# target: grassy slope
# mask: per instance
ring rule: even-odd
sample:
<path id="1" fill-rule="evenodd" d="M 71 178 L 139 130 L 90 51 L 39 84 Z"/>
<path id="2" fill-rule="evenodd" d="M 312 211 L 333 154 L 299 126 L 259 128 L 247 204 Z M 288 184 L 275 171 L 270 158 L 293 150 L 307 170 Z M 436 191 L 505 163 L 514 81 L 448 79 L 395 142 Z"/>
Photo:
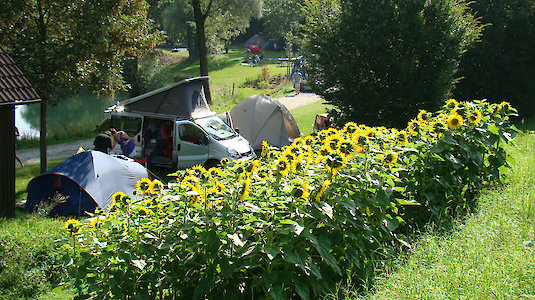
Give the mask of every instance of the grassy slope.
<path id="1" fill-rule="evenodd" d="M 509 175 L 509 183 L 502 189 L 492 190 L 484 193 L 479 201 L 479 211 L 463 224 L 459 224 L 451 236 L 424 235 L 405 261 L 399 262 L 397 270 L 382 275 L 378 280 L 376 291 L 368 295 L 366 299 L 496 299 L 535 298 L 535 155 L 534 151 L 535 135 L 531 134 L 520 137 L 516 140 L 519 150 L 511 150 L 516 163 Z"/>
<path id="2" fill-rule="evenodd" d="M 262 72 L 262 67 L 267 66 L 270 76 L 282 75 L 286 74 L 287 68 L 280 64 L 275 60 L 270 60 L 267 58 L 275 58 L 286 55 L 282 52 L 267 51 L 265 54 L 266 58 L 261 62 L 261 66 L 254 67 L 242 65 L 243 47 L 230 47 L 228 54 L 214 55 L 210 56 L 209 61 L 209 73 L 212 95 L 214 104 L 211 108 L 218 113 L 230 110 L 233 106 L 244 98 L 256 94 L 266 94 L 271 95 L 278 92 L 280 89 L 268 89 L 260 90 L 251 88 L 247 88 L 242 86 L 246 81 L 256 79 Z M 168 83 L 185 78 L 199 76 L 199 61 L 190 61 L 189 60 L 180 64 L 167 67 L 157 76 Z M 234 86 L 234 95 L 231 94 Z"/>

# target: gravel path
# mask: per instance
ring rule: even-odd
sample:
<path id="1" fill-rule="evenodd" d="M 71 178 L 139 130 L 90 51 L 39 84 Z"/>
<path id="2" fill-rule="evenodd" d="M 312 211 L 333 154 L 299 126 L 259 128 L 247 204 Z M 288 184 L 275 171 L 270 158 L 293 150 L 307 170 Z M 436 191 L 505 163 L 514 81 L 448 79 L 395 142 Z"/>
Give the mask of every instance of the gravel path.
<path id="1" fill-rule="evenodd" d="M 79 147 L 83 147 L 85 149 L 93 149 L 93 139 L 89 139 L 87 140 L 81 140 L 69 143 L 47 146 L 47 154 L 48 160 L 52 160 L 66 158 L 76 153 Z M 299 93 L 301 94 L 288 96 L 277 99 L 290 110 L 294 109 L 298 107 L 314 103 L 323 99 L 312 93 Z M 40 159 L 40 151 L 37 147 L 36 149 L 29 149 L 21 150 L 17 152 L 24 164 L 32 164 L 39 163 Z M 20 169 L 20 165 L 17 162 L 16 167 Z"/>

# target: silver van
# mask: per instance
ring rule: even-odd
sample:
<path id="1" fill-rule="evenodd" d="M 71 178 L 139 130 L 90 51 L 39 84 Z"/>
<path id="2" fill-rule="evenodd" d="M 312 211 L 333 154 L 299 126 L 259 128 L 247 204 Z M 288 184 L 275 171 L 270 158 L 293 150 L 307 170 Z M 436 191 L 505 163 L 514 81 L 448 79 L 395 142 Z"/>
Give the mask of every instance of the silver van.
<path id="1" fill-rule="evenodd" d="M 256 156 L 248 141 L 221 120 L 207 105 L 202 88 L 202 82 L 208 77 L 198 77 L 181 81 L 162 88 L 118 103 L 104 111 L 109 115 L 110 127 L 125 131 L 134 141 L 136 145 L 136 161 L 145 162 L 150 166 L 162 166 L 180 169 L 188 168 L 197 165 L 203 165 L 208 168 L 217 165 L 224 157 L 233 160 L 253 160 Z"/>

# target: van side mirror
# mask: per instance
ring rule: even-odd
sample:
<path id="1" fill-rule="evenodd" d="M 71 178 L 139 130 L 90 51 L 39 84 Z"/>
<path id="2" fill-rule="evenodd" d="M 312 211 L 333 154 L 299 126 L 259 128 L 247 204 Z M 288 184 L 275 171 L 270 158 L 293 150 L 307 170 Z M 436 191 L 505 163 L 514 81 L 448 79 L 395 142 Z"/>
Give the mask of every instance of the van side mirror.
<path id="1" fill-rule="evenodd" d="M 208 145 L 209 141 L 209 138 L 207 136 L 203 136 L 201 139 L 201 144 L 206 145 Z"/>
<path id="2" fill-rule="evenodd" d="M 240 132 L 239 128 L 235 128 L 235 130 L 234 128 L 235 132 L 239 134 Z"/>

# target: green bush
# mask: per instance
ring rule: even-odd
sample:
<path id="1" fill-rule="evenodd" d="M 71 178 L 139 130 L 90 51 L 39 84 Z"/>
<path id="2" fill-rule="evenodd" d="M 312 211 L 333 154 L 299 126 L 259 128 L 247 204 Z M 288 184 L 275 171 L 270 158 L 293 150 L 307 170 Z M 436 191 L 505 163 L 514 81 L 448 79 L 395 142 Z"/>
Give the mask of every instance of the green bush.
<path id="1" fill-rule="evenodd" d="M 319 94 L 329 103 L 337 107 L 343 122 L 352 121 L 366 124 L 403 128 L 417 109 L 437 110 L 443 100 L 448 98 L 457 78 L 456 73 L 462 54 L 474 44 L 483 28 L 476 17 L 472 14 L 467 2 L 462 0 L 391 0 L 378 2 L 374 0 L 308 0 L 305 6 L 307 19 L 303 29 L 302 50 L 308 79 L 315 93 Z"/>
<path id="2" fill-rule="evenodd" d="M 361 285 L 372 276 L 377 262 L 386 259 L 406 243 L 404 231 L 413 226 L 440 219 L 464 208 L 482 186 L 500 179 L 500 169 L 507 165 L 502 145 L 513 137 L 514 128 L 509 125 L 508 117 L 516 112 L 506 103 L 491 105 L 483 101 L 461 103 L 451 100 L 437 113 L 422 112 L 402 131 L 381 127 L 375 128 L 349 123 L 342 129 L 330 129 L 319 132 L 317 136 L 302 137 L 282 149 L 275 149 L 264 143 L 259 160 L 244 162 L 224 161 L 221 169 L 214 168 L 207 170 L 200 166 L 172 174 L 177 180 L 165 186 L 157 180 L 141 179 L 133 199 L 117 192 L 113 197 L 113 204 L 108 212 L 99 211 L 87 222 L 68 221 L 70 232 L 78 242 L 79 250 L 72 252 L 76 261 L 73 272 L 79 297 L 176 299 L 180 298 L 237 299 L 269 296 L 275 299 L 286 299 L 298 296 L 307 300 L 335 291 L 339 282 L 350 281 Z M 419 210 L 417 218 L 410 214 L 414 206 Z"/>

